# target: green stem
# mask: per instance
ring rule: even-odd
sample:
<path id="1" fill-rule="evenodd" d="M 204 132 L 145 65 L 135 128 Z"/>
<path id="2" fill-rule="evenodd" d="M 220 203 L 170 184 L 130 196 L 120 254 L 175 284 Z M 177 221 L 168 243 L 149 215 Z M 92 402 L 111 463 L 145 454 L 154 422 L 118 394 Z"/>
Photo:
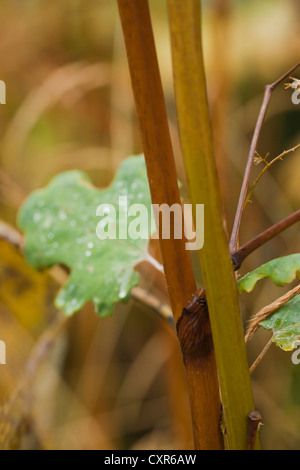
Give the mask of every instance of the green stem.
<path id="1" fill-rule="evenodd" d="M 199 251 L 199 255 L 204 283 L 206 290 L 223 406 L 226 442 L 228 449 L 247 449 L 247 416 L 254 408 L 250 377 L 239 306 L 237 290 L 227 239 L 224 229 L 220 194 L 213 148 L 212 134 L 207 99 L 205 74 L 203 63 L 200 20 L 201 16 L 199 0 L 168 0 L 171 34 L 175 91 L 181 142 L 191 201 L 195 210 L 196 204 L 205 203 L 205 238 L 204 247 Z"/>

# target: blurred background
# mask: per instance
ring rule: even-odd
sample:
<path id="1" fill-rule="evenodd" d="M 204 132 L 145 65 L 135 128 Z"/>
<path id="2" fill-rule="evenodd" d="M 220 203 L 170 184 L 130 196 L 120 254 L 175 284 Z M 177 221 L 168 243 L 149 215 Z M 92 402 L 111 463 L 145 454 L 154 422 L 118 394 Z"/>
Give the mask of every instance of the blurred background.
<path id="1" fill-rule="evenodd" d="M 126 304 L 118 304 L 112 317 L 99 320 L 90 304 L 67 321 L 52 305 L 59 286 L 56 276 L 32 270 L 13 246 L 2 239 L 0 246 L 0 338 L 7 344 L 7 366 L 0 366 L 0 449 L 192 449 L 192 441 L 188 402 L 179 350 L 173 328 L 151 309 L 132 299 Z M 105 187 L 110 183 L 119 164 L 126 156 L 142 152 L 116 1 L 100 0 L 59 0 L 0 0 L 0 78 L 7 86 L 7 105 L 0 105 L 0 219 L 15 228 L 18 208 L 31 191 L 44 185 L 57 173 L 76 168 L 87 172 L 96 186 Z M 228 230 L 231 228 L 251 138 L 263 96 L 264 85 L 274 81 L 299 61 L 300 41 L 300 5 L 298 0 L 206 0 L 203 7 L 204 45 L 207 73 L 207 82 L 219 175 Z M 290 355 L 273 346 L 253 374 L 253 388 L 257 407 L 263 416 L 262 443 L 264 449 L 300 449 L 300 367 L 292 364 Z M 300 200 L 299 180 L 300 162 L 298 150 L 272 166 L 257 186 L 244 215 L 240 236 L 241 244 L 298 208 Z M 269 152 L 271 159 L 300 142 L 299 117 L 300 108 L 291 103 L 291 91 L 281 86 L 274 92 L 259 143 L 258 153 L 263 157 Z M 179 178 L 184 180 L 176 122 L 166 1 L 150 0 L 153 24 Z M 243 274 L 276 257 L 299 252 L 299 226 L 295 225 L 250 256 L 241 269 Z M 281 295 L 292 286 L 280 289 L 267 281 L 260 281 L 253 293 L 241 295 L 241 305 L 245 326 L 252 314 Z M 260 330 L 249 344 L 249 364 L 253 362 L 269 339 L 270 333 Z M 155 281 L 151 276 L 143 276 L 144 287 L 153 293 Z M 253 167 L 253 179 L 263 167 Z M 299 71 L 293 75 L 300 79 Z"/>

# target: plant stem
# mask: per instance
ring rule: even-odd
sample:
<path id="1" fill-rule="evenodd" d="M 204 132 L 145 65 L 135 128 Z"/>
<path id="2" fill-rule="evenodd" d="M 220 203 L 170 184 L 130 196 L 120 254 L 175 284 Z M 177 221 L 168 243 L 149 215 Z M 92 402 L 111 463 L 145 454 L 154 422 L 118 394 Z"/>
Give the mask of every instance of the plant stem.
<path id="1" fill-rule="evenodd" d="M 168 0 L 170 22 L 175 90 L 180 135 L 191 201 L 195 210 L 196 204 L 205 203 L 205 243 L 199 255 L 204 283 L 206 288 L 209 311 L 221 390 L 227 445 L 228 449 L 247 449 L 247 416 L 254 408 L 249 371 L 235 278 L 223 224 L 223 217 L 213 147 L 210 119 L 207 100 L 205 75 L 203 63 L 200 18 L 200 2 L 196 0 Z"/>
<path id="2" fill-rule="evenodd" d="M 119 0 L 118 3 L 127 53 L 134 95 L 141 133 L 152 199 L 152 204 L 181 204 L 176 171 L 168 125 L 163 92 L 158 66 L 150 17 L 147 0 Z M 190 256 L 185 249 L 185 239 L 174 239 L 169 240 L 159 239 L 165 272 L 168 282 L 173 313 L 176 322 L 181 315 L 183 307 L 187 304 L 194 292 L 195 283 Z M 180 272 L 176 270 L 175 266 L 180 267 Z M 168 261 L 172 260 L 172 264 Z"/>
<path id="3" fill-rule="evenodd" d="M 259 235 L 243 245 L 237 251 L 232 254 L 233 265 L 235 270 L 239 269 L 242 263 L 251 253 L 282 232 L 300 220 L 300 209 L 299 209 L 284 219 L 270 227 Z"/>
<path id="4" fill-rule="evenodd" d="M 236 251 L 238 243 L 238 237 L 242 216 L 245 201 L 249 184 L 253 160 L 257 146 L 258 141 L 271 97 L 273 92 L 278 85 L 282 82 L 295 70 L 300 66 L 300 62 L 299 62 L 275 82 L 266 86 L 263 100 L 257 121 L 252 140 L 249 152 L 240 194 L 234 222 L 230 242 L 230 251 L 232 252 Z"/>
<path id="5" fill-rule="evenodd" d="M 148 3 L 146 0 L 118 0 L 119 8 L 136 106 L 141 132 L 151 194 L 153 204 L 168 204 L 170 208 L 172 205 L 181 203 L 174 160 L 169 131 L 162 87 L 155 48 Z M 219 426 L 220 406 L 219 387 L 214 353 L 212 349 L 204 361 L 185 360 L 185 364 L 192 414 L 195 447 L 205 449 L 219 449 L 223 447 L 222 437 Z M 175 322 L 179 320 L 186 305 L 196 291 L 196 287 L 190 255 L 186 250 L 184 239 L 175 239 L 173 233 L 169 239 L 160 239 L 160 246 L 168 289 Z"/>

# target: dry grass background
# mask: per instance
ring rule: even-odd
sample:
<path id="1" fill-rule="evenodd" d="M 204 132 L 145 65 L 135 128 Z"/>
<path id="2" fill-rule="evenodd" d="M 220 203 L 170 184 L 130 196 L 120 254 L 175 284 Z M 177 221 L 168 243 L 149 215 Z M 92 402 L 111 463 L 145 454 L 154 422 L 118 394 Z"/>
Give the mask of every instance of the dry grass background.
<path id="1" fill-rule="evenodd" d="M 27 266 L 22 257 L 5 242 L 0 242 L 0 338 L 7 342 L 7 366 L 0 366 L 0 448 L 52 449 L 189 449 L 192 445 L 188 405 L 179 351 L 173 329 L 150 310 L 131 299 L 127 305 L 116 305 L 114 317 L 98 320 L 90 305 L 65 322 L 52 304 L 58 286 L 48 273 L 37 273 Z M 116 2 L 105 0 L 74 1 L 1 0 L 0 78 L 7 84 L 7 104 L 0 108 L 0 199 L 1 219 L 15 226 L 18 207 L 31 191 L 45 184 L 57 173 L 76 167 L 87 172 L 98 187 L 108 186 L 119 163 L 128 155 L 141 152 L 141 148 Z M 300 41 L 299 26 L 300 13 L 298 0 L 265 0 L 239 1 L 216 0 L 204 3 L 204 39 L 209 93 L 220 179 L 229 230 L 232 222 L 250 141 L 265 84 L 275 80 L 299 60 Z M 300 448 L 299 368 L 291 363 L 290 355 L 273 347 L 253 375 L 255 399 L 264 419 L 262 438 L 264 449 Z M 300 196 L 299 185 L 300 162 L 298 151 L 270 169 L 256 189 L 252 203 L 246 209 L 241 232 L 242 243 L 299 207 Z M 299 143 L 299 109 L 292 104 L 288 92 L 280 88 L 273 96 L 259 145 L 259 153 L 274 156 Z M 166 6 L 162 0 L 150 0 L 154 29 L 179 177 L 184 181 L 176 123 Z M 299 227 L 295 226 L 253 254 L 242 268 L 242 274 L 275 257 L 299 251 Z M 265 281 L 253 293 L 241 296 L 244 320 L 285 291 Z M 261 330 L 249 345 L 249 362 L 253 361 L 270 336 Z M 154 280 L 145 277 L 144 282 L 150 291 Z"/>

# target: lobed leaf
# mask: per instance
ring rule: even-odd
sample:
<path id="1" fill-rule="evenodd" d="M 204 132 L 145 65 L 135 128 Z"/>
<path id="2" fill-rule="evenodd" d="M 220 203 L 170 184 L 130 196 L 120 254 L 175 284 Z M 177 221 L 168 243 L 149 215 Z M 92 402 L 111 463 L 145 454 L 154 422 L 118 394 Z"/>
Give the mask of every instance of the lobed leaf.
<path id="1" fill-rule="evenodd" d="M 109 188 L 100 191 L 92 185 L 87 175 L 79 171 L 72 171 L 60 174 L 52 180 L 48 186 L 31 194 L 20 210 L 18 218 L 18 224 L 25 234 L 25 254 L 29 264 L 36 268 L 50 267 L 58 263 L 71 269 L 69 279 L 56 298 L 56 305 L 69 315 L 81 309 L 86 302 L 92 301 L 99 315 L 104 316 L 112 313 L 115 302 L 127 299 L 130 291 L 138 282 L 138 276 L 133 267 L 146 256 L 148 239 L 151 233 L 152 209 L 144 156 L 126 158 L 120 166 L 113 182 Z M 107 217 L 110 218 L 111 204 L 116 210 L 116 233 L 124 222 L 125 212 L 119 209 L 119 196 L 127 196 L 129 203 L 141 203 L 147 208 L 150 219 L 142 239 L 133 240 L 128 237 L 124 239 L 99 239 L 96 234 L 96 227 L 100 220 L 96 215 L 97 207 L 101 204 L 107 205 Z"/>
<path id="2" fill-rule="evenodd" d="M 240 293 L 244 291 L 248 292 L 252 291 L 258 281 L 264 278 L 269 277 L 277 286 L 282 286 L 300 277 L 300 254 L 299 253 L 278 258 L 264 264 L 246 275 L 238 281 L 238 289 Z"/>

